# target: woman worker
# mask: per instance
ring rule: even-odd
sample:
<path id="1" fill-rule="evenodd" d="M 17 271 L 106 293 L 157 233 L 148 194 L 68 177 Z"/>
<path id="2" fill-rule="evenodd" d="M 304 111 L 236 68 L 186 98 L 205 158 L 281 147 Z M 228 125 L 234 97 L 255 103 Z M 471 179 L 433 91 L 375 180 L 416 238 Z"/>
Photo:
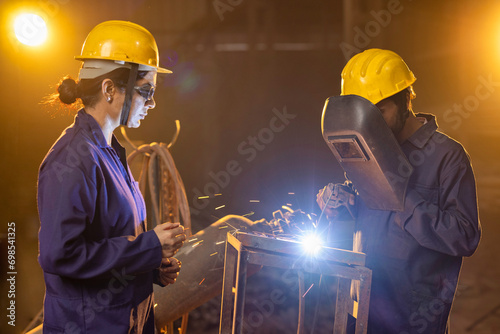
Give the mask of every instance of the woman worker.
<path id="1" fill-rule="evenodd" d="M 107 21 L 96 26 L 89 34 L 77 59 L 83 61 L 77 82 L 68 78 L 62 81 L 58 87 L 59 99 L 66 104 L 72 104 L 79 99 L 84 107 L 77 113 L 74 123 L 65 130 L 49 151 L 40 166 L 38 184 L 38 207 L 41 224 L 39 235 L 39 262 L 43 270 L 46 289 L 44 304 L 44 333 L 154 333 L 154 316 L 153 283 L 164 285 L 173 283 L 180 269 L 180 263 L 172 257 L 182 245 L 186 237 L 180 224 L 164 223 L 149 231 L 145 230 L 145 203 L 127 164 L 125 151 L 112 133 L 119 125 L 136 128 L 155 104 L 153 97 L 157 73 L 172 73 L 159 66 L 158 50 L 154 38 L 145 28 L 133 23 L 121 21 Z"/>

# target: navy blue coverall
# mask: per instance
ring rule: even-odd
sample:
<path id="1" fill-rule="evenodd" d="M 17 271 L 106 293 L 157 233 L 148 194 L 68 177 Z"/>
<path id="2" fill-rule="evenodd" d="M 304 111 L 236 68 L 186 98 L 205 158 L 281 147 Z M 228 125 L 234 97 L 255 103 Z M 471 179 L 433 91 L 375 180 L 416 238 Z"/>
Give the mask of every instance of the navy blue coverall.
<path id="1" fill-rule="evenodd" d="M 414 168 L 407 189 L 404 212 L 369 210 L 358 197 L 356 228 L 361 234 L 361 251 L 367 254 L 366 264 L 373 272 L 370 306 L 368 334 L 446 333 L 448 319 L 457 285 L 463 257 L 472 255 L 478 246 L 481 232 L 478 216 L 475 181 L 468 154 L 460 144 L 437 130 L 437 124 L 433 115 L 419 114 L 427 122 L 400 146 Z"/>
<path id="2" fill-rule="evenodd" d="M 47 154 L 40 167 L 38 183 L 38 206 L 41 225 L 39 233 L 39 262 L 43 270 L 46 289 L 44 304 L 44 333 L 154 333 L 153 284 L 157 279 L 157 269 L 160 265 L 162 257 L 160 241 L 153 230 L 145 232 L 145 205 L 137 184 L 134 180 L 126 162 L 125 151 L 113 135 L 112 146 L 107 144 L 101 129 L 95 119 L 82 109 L 78 113 L 73 124 L 65 130 Z"/>

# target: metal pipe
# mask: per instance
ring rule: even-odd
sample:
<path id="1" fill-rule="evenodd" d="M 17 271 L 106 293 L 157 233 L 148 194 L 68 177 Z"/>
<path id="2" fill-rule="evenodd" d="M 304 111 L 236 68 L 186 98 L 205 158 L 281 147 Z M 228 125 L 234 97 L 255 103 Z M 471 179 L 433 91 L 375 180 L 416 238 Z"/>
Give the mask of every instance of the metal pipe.
<path id="1" fill-rule="evenodd" d="M 227 233 L 233 231 L 262 232 L 267 228 L 265 224 L 252 221 L 244 217 L 238 216 L 227 216 L 189 238 L 177 253 L 175 257 L 182 262 L 182 268 L 175 284 L 166 287 L 154 286 L 154 292 L 156 305 L 155 310 L 155 320 L 157 328 L 161 328 L 213 298 L 221 294 L 222 288 L 224 261 L 226 237 Z M 254 268 L 249 267 L 249 275 L 257 272 L 260 267 Z"/>

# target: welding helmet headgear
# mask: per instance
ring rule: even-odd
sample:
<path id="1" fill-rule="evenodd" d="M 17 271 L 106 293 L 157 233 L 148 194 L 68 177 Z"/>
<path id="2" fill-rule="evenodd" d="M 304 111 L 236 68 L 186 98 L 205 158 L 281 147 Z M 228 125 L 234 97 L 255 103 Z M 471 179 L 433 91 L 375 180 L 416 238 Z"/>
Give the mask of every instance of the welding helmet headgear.
<path id="1" fill-rule="evenodd" d="M 352 57 L 348 62 L 344 68 L 341 75 L 341 95 L 357 95 L 365 98 L 375 104 L 409 87 L 412 100 L 415 96 L 411 86 L 416 80 L 414 75 L 400 56 L 393 52 L 388 50 L 376 49 L 369 49 Z"/>

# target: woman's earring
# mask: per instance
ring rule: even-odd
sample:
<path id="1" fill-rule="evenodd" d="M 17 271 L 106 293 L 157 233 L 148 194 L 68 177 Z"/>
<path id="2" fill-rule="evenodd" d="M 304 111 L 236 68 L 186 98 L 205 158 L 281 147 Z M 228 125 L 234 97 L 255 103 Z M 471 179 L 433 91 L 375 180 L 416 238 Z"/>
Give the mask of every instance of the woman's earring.
<path id="1" fill-rule="evenodd" d="M 111 103 L 112 99 L 112 97 L 111 96 L 107 96 L 107 102 Z"/>

